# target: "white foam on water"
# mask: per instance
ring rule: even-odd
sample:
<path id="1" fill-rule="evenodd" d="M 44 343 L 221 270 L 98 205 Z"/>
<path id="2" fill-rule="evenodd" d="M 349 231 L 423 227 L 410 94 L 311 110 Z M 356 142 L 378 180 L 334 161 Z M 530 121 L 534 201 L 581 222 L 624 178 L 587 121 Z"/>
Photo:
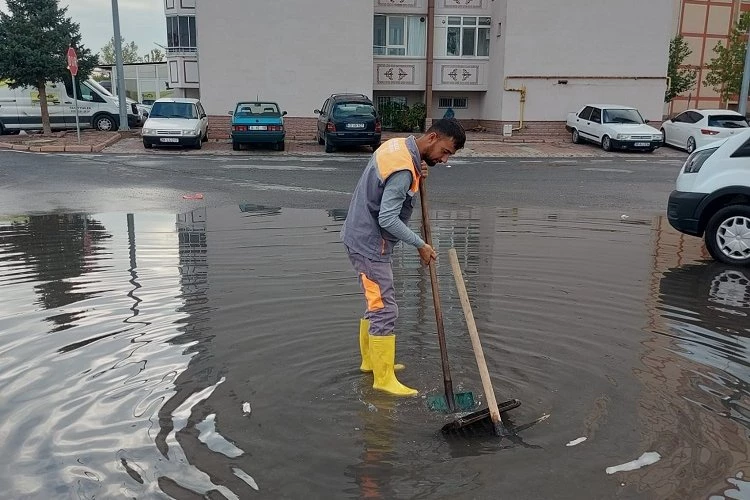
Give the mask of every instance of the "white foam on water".
<path id="1" fill-rule="evenodd" d="M 651 465 L 657 462 L 661 459 L 661 455 L 657 452 L 645 452 L 638 459 L 619 465 L 607 468 L 605 473 L 610 474 L 623 471 L 630 471 L 639 469 L 645 466 Z"/>
<path id="2" fill-rule="evenodd" d="M 567 443 L 566 446 L 570 447 L 575 446 L 587 440 L 587 437 L 581 437 Z"/>

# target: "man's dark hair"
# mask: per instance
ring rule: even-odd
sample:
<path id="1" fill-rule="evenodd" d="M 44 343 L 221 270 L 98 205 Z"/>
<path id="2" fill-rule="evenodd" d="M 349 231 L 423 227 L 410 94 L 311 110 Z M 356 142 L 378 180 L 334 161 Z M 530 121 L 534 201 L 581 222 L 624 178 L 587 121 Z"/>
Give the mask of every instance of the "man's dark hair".
<path id="1" fill-rule="evenodd" d="M 455 146 L 457 150 L 464 147 L 466 138 L 464 129 L 460 122 L 452 118 L 444 119 L 435 120 L 430 128 L 425 132 L 428 133 L 434 132 L 445 137 L 452 138 Z"/>

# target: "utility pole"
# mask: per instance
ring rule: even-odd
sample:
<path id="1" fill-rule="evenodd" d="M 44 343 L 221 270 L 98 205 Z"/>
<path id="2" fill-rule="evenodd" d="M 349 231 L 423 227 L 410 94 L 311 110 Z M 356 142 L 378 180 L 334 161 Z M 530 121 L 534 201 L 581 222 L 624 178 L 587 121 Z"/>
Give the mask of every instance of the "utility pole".
<path id="1" fill-rule="evenodd" d="M 119 13 L 118 0 L 112 0 L 112 12 L 114 32 L 114 45 L 117 73 L 117 94 L 119 101 L 119 130 L 125 131 L 129 130 L 127 115 L 127 107 L 122 50 L 121 41 Z"/>
<path id="2" fill-rule="evenodd" d="M 748 34 L 748 42 L 747 42 L 743 77 L 740 92 L 740 96 L 738 106 L 738 111 L 741 115 L 746 116 L 747 108 L 748 94 L 750 82 L 750 31 Z"/>
<path id="3" fill-rule="evenodd" d="M 425 100 L 426 110 L 425 131 L 431 126 L 433 121 L 432 113 L 433 99 L 433 76 L 434 60 L 435 6 L 435 0 L 428 0 L 427 30 L 426 59 L 426 85 Z"/>

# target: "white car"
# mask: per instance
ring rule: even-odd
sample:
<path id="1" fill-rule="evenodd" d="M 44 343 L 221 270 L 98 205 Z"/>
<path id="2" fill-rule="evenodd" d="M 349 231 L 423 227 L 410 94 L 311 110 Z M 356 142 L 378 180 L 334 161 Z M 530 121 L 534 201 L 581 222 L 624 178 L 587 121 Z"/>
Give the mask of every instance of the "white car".
<path id="1" fill-rule="evenodd" d="M 605 105 L 593 104 L 585 106 L 575 113 L 569 113 L 566 123 L 566 128 L 571 132 L 572 142 L 577 144 L 587 141 L 600 145 L 606 151 L 617 149 L 628 150 L 653 151 L 662 145 L 662 135 L 660 131 L 648 125 L 636 108 L 618 105 Z"/>
<path id="2" fill-rule="evenodd" d="M 186 98 L 163 98 L 155 101 L 152 107 L 150 115 L 142 127 L 142 136 L 144 147 L 148 149 L 156 145 L 173 145 L 192 146 L 199 149 L 208 138 L 208 121 L 206 113 L 199 100 Z"/>
<path id="3" fill-rule="evenodd" d="M 704 236 L 707 249 L 713 258 L 726 264 L 750 266 L 750 129 L 746 128 L 730 137 L 714 142 L 696 149 L 687 159 L 677 178 L 676 188 L 669 196 L 667 215 L 670 224 L 680 232 L 699 237 Z"/>
<path id="4" fill-rule="evenodd" d="M 728 137 L 749 127 L 748 122 L 741 114 L 728 110 L 699 110 L 691 109 L 683 112 L 671 119 L 663 122 L 661 129 L 666 144 L 680 148 L 692 153 L 695 149 L 720 139 Z"/>

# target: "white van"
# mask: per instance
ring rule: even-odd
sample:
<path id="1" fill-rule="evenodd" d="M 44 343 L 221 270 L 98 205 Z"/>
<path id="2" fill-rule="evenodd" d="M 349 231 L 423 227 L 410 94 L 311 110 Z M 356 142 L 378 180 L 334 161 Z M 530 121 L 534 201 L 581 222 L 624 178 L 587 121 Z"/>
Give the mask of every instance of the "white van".
<path id="1" fill-rule="evenodd" d="M 41 109 L 38 89 L 30 87 L 12 89 L 4 82 L 0 81 L 0 134 L 15 133 L 21 130 L 37 130 L 42 128 Z M 107 131 L 117 130 L 119 123 L 119 100 L 94 80 L 90 79 L 82 82 L 78 81 L 78 107 L 79 121 L 82 128 L 92 127 L 98 130 Z M 46 89 L 51 129 L 67 129 L 76 127 L 75 102 L 73 98 L 73 90 L 71 80 L 47 84 Z M 128 108 L 128 125 L 132 127 L 141 125 L 143 118 L 133 100 L 127 98 Z"/>

